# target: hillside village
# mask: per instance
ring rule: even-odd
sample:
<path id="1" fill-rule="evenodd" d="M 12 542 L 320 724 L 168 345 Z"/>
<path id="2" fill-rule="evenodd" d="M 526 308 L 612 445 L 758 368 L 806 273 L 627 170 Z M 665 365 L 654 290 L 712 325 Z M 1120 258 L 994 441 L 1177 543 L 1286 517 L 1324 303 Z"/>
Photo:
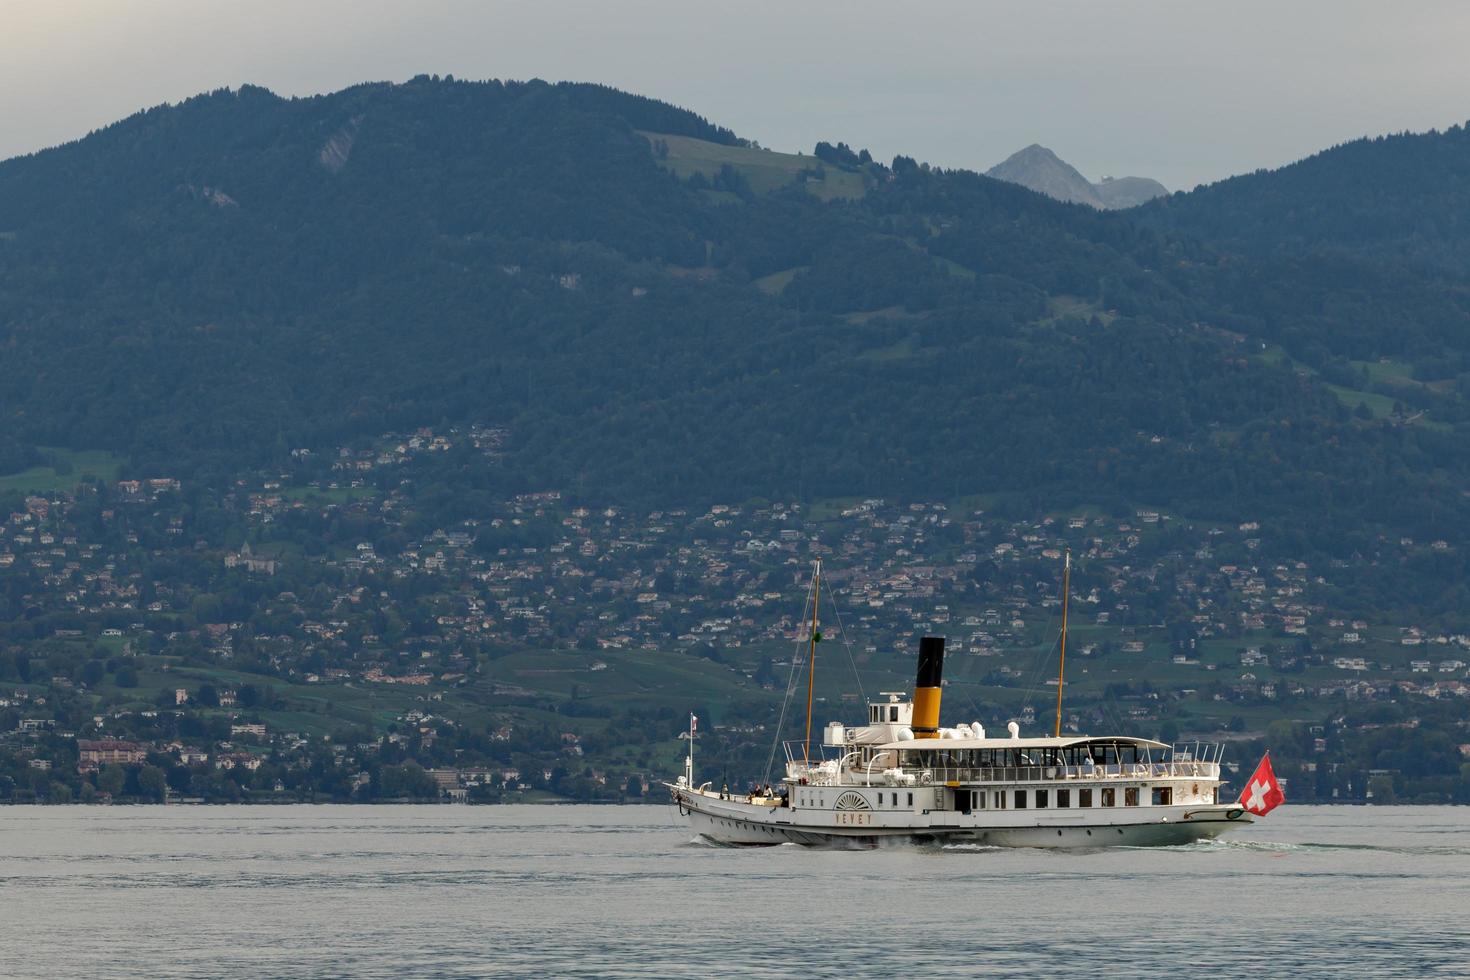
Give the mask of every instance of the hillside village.
<path id="1" fill-rule="evenodd" d="M 11 496 L 0 535 L 6 614 L 0 659 L 0 799 L 392 799 L 639 798 L 681 752 L 675 736 L 694 707 L 715 720 L 716 756 L 748 778 L 771 743 L 777 710 L 805 634 L 801 609 L 814 559 L 823 558 L 835 606 L 823 610 L 824 637 L 846 652 L 823 677 L 824 711 L 849 714 L 865 689 L 904 689 L 919 635 L 948 637 L 950 703 L 1029 726 L 1050 723 L 1063 551 L 1074 556 L 1066 727 L 1190 739 L 1266 740 L 1305 798 L 1341 799 L 1409 795 L 1465 793 L 1462 772 L 1427 789 L 1421 773 L 1363 758 L 1361 740 L 1387 728 L 1433 734 L 1455 765 L 1470 758 L 1463 699 L 1470 697 L 1470 636 L 1462 626 L 1353 608 L 1351 565 L 1291 558 L 1259 523 L 1207 524 L 1152 510 L 1021 515 L 1008 501 L 745 501 L 669 510 L 640 510 L 572 498 L 558 491 L 445 501 L 435 481 L 447 462 L 468 454 L 493 461 L 507 435 L 500 429 L 386 434 L 370 445 L 295 451 L 291 470 L 239 476 L 228 494 L 211 494 L 162 473 Z M 1430 561 L 1459 543 L 1385 540 L 1372 562 Z"/>

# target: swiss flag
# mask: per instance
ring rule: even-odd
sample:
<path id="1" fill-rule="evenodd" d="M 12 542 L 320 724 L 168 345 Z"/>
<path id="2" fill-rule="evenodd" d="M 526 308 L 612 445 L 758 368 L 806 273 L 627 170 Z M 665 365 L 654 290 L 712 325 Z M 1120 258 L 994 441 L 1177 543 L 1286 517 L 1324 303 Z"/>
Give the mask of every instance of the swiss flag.
<path id="1" fill-rule="evenodd" d="M 1263 816 L 1284 802 L 1284 794 L 1274 773 L 1267 753 L 1263 758 L 1243 790 L 1238 802 L 1251 812 L 1259 816 Z"/>

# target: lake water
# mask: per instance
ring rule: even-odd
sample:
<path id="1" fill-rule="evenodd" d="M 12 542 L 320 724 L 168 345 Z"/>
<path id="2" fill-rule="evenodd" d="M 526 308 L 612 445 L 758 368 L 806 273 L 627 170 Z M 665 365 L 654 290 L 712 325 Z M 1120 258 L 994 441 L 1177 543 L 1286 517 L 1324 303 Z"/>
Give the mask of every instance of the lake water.
<path id="1" fill-rule="evenodd" d="M 1014 975 L 1019 976 L 1461 976 L 1470 974 L 1470 808 L 1286 808 L 1225 841 L 1164 849 L 1109 849 L 1078 853 L 905 846 L 865 851 L 701 847 L 667 807 L 300 807 L 0 807 L 0 975 L 8 977 L 121 977 L 752 976 Z"/>

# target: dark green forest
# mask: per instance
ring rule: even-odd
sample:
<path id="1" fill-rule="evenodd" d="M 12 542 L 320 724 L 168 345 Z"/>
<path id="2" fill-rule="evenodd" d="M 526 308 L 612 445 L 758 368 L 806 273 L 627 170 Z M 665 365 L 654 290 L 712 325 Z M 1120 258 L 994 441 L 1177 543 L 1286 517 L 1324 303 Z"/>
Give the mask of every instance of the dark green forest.
<path id="1" fill-rule="evenodd" d="M 1246 739 L 1240 759 L 1271 746 L 1298 799 L 1465 801 L 1462 655 L 1470 598 L 1469 138 L 1464 129 L 1367 139 L 1120 213 L 1061 203 L 1008 183 L 899 156 L 881 163 L 849 134 L 822 134 L 811 153 L 777 153 L 680 107 L 596 85 L 422 78 L 293 100 L 248 85 L 153 108 L 66 145 L 0 163 L 0 682 L 4 682 L 0 799 L 400 799 L 440 793 L 422 767 L 485 767 L 473 798 L 643 799 L 646 777 L 675 770 L 683 719 L 774 719 L 776 606 L 811 553 L 861 569 L 949 568 L 910 602 L 877 587 L 856 630 L 891 659 L 931 615 L 939 632 L 997 631 L 961 686 L 977 716 L 1002 718 L 1031 696 L 1013 666 L 1049 649 L 1060 546 L 1072 547 L 1094 617 L 1080 653 L 1090 681 L 1070 683 L 1082 724 L 1142 726 L 1163 736 L 1228 731 Z M 164 751 L 172 741 L 225 746 L 238 720 L 270 724 L 270 743 L 228 770 Z M 84 774 L 74 735 L 105 732 L 150 746 L 144 758 Z M 753 775 L 770 745 L 735 725 L 710 744 L 709 763 Z M 867 663 L 906 684 L 909 663 Z"/>
<path id="2" fill-rule="evenodd" d="M 1272 520 L 1300 536 L 1304 550 L 1351 558 L 1381 533 L 1450 537 L 1470 520 L 1470 372 L 1464 237 L 1470 143 L 1463 130 L 1351 143 L 1279 171 L 1251 175 L 1118 214 L 1058 203 L 1008 183 L 825 142 L 795 178 L 773 188 L 756 180 L 767 152 L 690 112 L 600 86 L 418 79 L 293 100 L 248 85 L 150 109 L 70 144 L 0 164 L 1 469 L 33 466 L 40 446 L 115 451 L 145 471 L 219 484 L 237 470 L 416 426 L 473 423 L 508 429 L 506 450 L 471 479 L 498 492 L 546 489 L 638 504 L 867 495 L 1009 494 L 1034 507 L 1084 503 L 1162 506 L 1197 518 Z M 674 157 L 698 141 L 718 163 L 681 178 Z M 840 179 L 858 190 L 840 197 L 813 192 Z"/>
<path id="3" fill-rule="evenodd" d="M 1461 274 L 1470 270 L 1470 216 L 1464 205 L 1470 193 L 1470 130 L 1456 125 L 1443 133 L 1397 134 L 1351 141 L 1275 171 L 1262 170 L 1146 204 L 1135 212 L 1136 221 L 1211 241 L 1228 250 L 1262 256 L 1351 255 L 1382 263 L 1392 262 L 1415 268 Z"/>

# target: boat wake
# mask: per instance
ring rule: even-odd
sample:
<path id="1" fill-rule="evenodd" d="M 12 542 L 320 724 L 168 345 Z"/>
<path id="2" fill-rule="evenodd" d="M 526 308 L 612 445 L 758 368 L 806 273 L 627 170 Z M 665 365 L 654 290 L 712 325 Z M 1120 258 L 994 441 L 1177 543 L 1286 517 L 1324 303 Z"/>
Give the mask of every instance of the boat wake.
<path id="1" fill-rule="evenodd" d="M 1213 853 L 1259 853 L 1275 855 L 1350 852 L 1372 852 L 1408 856 L 1436 857 L 1440 856 L 1459 857 L 1470 856 L 1470 846 L 1430 845 L 1390 845 L 1363 843 L 1334 843 L 1307 841 L 1289 842 L 1217 838 L 1161 847 L 1139 848 L 1129 847 L 1116 849 Z"/>

